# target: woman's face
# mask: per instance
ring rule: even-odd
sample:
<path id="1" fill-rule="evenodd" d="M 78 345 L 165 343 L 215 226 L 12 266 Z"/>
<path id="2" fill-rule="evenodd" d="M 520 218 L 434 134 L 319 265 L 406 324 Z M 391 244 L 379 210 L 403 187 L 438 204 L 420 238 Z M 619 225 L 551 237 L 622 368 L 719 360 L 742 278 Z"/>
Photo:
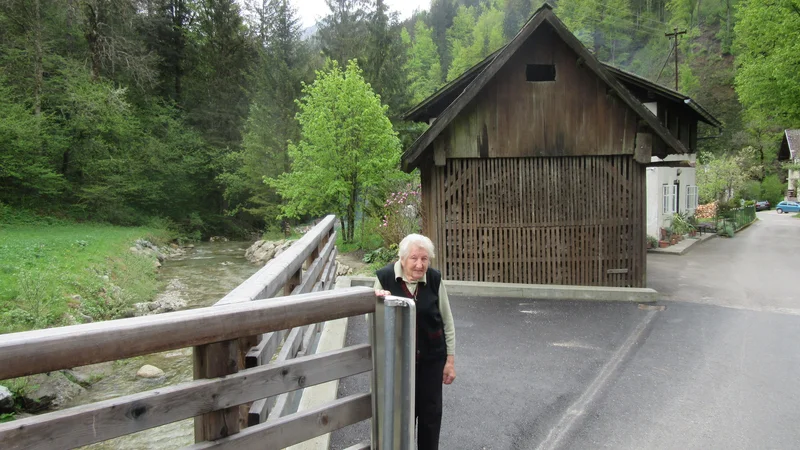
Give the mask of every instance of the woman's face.
<path id="1" fill-rule="evenodd" d="M 429 263 L 429 258 L 428 253 L 424 248 L 417 246 L 412 246 L 410 251 L 405 260 L 401 260 L 401 264 L 405 278 L 411 281 L 416 281 L 422 278 L 426 273 Z"/>

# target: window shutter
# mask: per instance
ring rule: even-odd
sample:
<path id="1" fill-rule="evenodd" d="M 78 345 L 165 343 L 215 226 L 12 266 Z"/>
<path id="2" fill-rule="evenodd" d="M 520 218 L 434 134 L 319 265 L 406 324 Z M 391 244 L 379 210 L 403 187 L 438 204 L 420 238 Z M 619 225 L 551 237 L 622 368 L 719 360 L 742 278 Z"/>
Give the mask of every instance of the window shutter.
<path id="1" fill-rule="evenodd" d="M 674 214 L 675 213 L 677 212 L 677 192 L 678 186 L 673 184 L 673 185 L 669 186 L 671 187 L 671 191 L 670 195 L 671 199 L 670 206 L 670 212 Z"/>

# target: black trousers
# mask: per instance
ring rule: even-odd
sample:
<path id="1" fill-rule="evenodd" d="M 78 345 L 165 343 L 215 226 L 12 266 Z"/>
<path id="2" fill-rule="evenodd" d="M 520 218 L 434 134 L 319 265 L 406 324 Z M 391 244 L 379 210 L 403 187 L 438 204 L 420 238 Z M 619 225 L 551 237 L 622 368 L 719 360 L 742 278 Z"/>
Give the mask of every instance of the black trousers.
<path id="1" fill-rule="evenodd" d="M 446 360 L 425 361 L 421 360 L 416 362 L 416 370 L 415 417 L 417 421 L 417 450 L 438 450 L 442 413 L 442 390 L 443 370 Z"/>

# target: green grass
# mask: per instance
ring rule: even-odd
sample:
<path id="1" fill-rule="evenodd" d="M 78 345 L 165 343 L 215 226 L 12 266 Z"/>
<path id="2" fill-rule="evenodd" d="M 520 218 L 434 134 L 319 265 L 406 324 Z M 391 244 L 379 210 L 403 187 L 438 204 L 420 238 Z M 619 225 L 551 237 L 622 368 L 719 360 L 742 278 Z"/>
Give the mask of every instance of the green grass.
<path id="1" fill-rule="evenodd" d="M 157 293 L 156 272 L 152 258 L 136 255 L 129 251 L 135 240 L 141 237 L 161 244 L 170 238 L 169 232 L 158 228 L 129 228 L 98 224 L 79 224 L 57 221 L 43 220 L 38 223 L 18 223 L 11 225 L 0 225 L 0 334 L 67 324 L 70 316 L 80 321 L 84 315 L 96 320 L 105 320 L 120 317 L 132 303 L 150 300 Z M 72 296 L 81 296 L 80 301 Z"/>

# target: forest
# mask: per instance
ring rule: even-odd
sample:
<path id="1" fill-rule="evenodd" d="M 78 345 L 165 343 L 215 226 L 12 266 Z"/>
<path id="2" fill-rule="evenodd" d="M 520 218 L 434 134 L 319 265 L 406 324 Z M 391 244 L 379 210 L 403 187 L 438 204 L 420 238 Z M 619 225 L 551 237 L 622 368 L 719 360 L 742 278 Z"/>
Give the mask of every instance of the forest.
<path id="1" fill-rule="evenodd" d="M 0 216 L 19 209 L 74 220 L 135 226 L 167 222 L 193 239 L 214 235 L 243 236 L 252 231 L 281 230 L 291 224 L 328 213 L 340 215 L 346 241 L 358 240 L 357 228 L 380 227 L 397 192 L 415 193 L 414 178 L 398 171 L 399 156 L 426 126 L 402 121 L 402 113 L 508 42 L 542 3 L 537 0 L 432 0 L 429 8 L 403 19 L 381 0 L 326 0 L 329 10 L 313 30 L 301 29 L 296 3 L 284 0 L 1 0 L 0 4 Z M 702 195 L 709 201 L 718 197 L 713 178 L 734 173 L 739 198 L 781 197 L 787 169 L 775 161 L 782 130 L 800 125 L 800 0 L 560 0 L 551 2 L 557 15 L 599 59 L 667 86 L 690 95 L 725 123 L 724 131 L 704 130 L 699 160 L 707 166 Z M 665 33 L 683 30 L 676 49 Z M 677 51 L 679 65 L 676 77 L 673 60 Z"/>

